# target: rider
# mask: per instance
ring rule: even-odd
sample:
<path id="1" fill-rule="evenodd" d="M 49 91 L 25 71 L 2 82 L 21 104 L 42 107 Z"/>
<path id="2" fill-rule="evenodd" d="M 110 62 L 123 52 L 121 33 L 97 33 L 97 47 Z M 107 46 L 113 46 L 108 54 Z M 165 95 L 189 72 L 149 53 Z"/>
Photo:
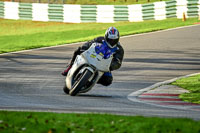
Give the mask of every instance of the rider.
<path id="1" fill-rule="evenodd" d="M 63 76 L 66 76 L 68 72 L 72 66 L 75 60 L 76 56 L 81 54 L 83 52 L 87 50 L 94 42 L 101 43 L 105 40 L 105 41 L 110 48 L 117 48 L 117 49 L 113 55 L 113 58 L 110 67 L 110 72 L 105 72 L 102 77 L 101 77 L 97 83 L 101 84 L 105 86 L 107 86 L 111 84 L 113 79 L 111 71 L 118 69 L 121 67 L 122 62 L 124 54 L 124 51 L 121 45 L 120 46 L 119 37 L 120 39 L 119 31 L 114 27 L 109 27 L 105 33 L 105 36 L 103 37 L 98 37 L 91 41 L 89 41 L 84 44 L 75 51 L 71 61 L 66 70 L 63 72 L 62 73 Z"/>

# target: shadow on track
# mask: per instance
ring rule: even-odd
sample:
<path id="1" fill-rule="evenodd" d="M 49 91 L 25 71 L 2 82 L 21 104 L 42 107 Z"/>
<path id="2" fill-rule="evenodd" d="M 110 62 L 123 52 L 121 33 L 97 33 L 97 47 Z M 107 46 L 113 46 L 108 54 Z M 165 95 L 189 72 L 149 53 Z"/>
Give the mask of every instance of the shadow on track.
<path id="1" fill-rule="evenodd" d="M 116 98 L 126 98 L 126 96 L 122 96 L 112 95 L 105 95 L 91 94 L 79 94 L 76 96 L 80 97 L 84 97 L 93 98 L 105 98 L 109 99 Z"/>

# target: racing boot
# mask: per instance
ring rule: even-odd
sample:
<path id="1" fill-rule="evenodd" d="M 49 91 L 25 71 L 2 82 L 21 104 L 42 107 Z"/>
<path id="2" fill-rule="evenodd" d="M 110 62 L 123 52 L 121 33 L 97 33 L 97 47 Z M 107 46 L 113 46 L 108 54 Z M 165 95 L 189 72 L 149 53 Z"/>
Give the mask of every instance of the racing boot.
<path id="1" fill-rule="evenodd" d="M 69 65 L 68 65 L 66 70 L 65 70 L 61 73 L 63 76 L 67 76 L 68 73 L 72 66 L 71 64 Z"/>
<path id="2" fill-rule="evenodd" d="M 76 50 L 75 51 L 73 55 L 72 59 L 69 65 L 68 65 L 66 70 L 63 71 L 65 72 L 62 72 L 63 77 L 64 76 L 67 76 L 68 72 L 71 68 L 76 58 L 76 56 L 80 54 L 81 52 L 81 48 L 80 47 Z M 82 52 L 83 52 L 83 51 L 82 50 Z"/>

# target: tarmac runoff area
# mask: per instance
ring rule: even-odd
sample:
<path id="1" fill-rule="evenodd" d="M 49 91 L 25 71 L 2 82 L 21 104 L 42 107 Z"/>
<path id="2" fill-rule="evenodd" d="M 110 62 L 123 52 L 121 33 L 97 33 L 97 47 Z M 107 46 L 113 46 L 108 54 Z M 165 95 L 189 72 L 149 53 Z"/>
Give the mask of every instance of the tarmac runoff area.
<path id="1" fill-rule="evenodd" d="M 181 109 L 187 110 L 200 111 L 200 104 L 191 103 L 183 101 L 179 98 L 179 95 L 183 93 L 189 93 L 189 91 L 174 85 L 171 85 L 169 84 L 179 79 L 188 77 L 200 74 L 200 73 L 196 73 L 194 74 L 188 75 L 176 78 L 162 82 L 157 83 L 151 86 L 140 90 L 132 93 L 128 95 L 128 99 L 135 102 L 138 102 L 152 105 L 157 106 L 168 108 Z"/>

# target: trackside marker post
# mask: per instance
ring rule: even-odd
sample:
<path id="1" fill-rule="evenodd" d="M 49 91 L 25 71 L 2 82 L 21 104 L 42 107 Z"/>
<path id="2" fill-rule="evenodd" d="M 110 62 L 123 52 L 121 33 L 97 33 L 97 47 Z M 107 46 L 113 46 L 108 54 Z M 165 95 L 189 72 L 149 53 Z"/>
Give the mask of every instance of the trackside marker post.
<path id="1" fill-rule="evenodd" d="M 182 21 L 186 21 L 186 16 L 184 11 L 183 14 Z"/>

